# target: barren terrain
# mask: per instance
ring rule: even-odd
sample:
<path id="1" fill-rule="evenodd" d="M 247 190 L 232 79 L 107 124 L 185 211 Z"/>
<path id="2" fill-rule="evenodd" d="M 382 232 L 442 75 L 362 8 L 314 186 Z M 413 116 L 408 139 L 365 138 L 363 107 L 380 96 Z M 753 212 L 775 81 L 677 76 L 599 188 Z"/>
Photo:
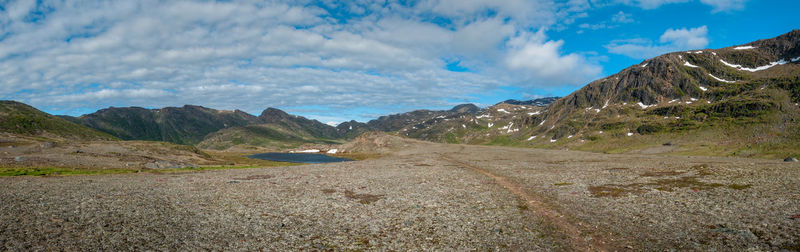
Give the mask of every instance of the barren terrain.
<path id="1" fill-rule="evenodd" d="M 176 173 L 139 173 L 83 176 L 0 177 L 0 247 L 4 250 L 437 250 L 576 250 L 583 251 L 672 250 L 798 250 L 800 242 L 800 164 L 774 160 L 643 155 L 614 155 L 568 151 L 437 144 L 407 140 L 387 155 L 371 160 L 313 165 Z"/>

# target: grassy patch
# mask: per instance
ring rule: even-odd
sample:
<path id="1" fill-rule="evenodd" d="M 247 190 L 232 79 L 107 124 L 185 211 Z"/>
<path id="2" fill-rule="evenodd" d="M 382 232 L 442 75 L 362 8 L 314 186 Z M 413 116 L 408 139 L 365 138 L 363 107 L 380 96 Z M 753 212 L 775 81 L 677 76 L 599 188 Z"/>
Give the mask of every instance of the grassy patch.
<path id="1" fill-rule="evenodd" d="M 358 161 L 362 160 L 375 159 L 379 158 L 384 156 L 384 154 L 374 153 L 339 153 L 335 154 L 327 154 L 330 156 L 344 158 L 346 158 Z"/>
<path id="2" fill-rule="evenodd" d="M 571 185 L 574 183 L 566 182 L 560 182 L 562 183 L 558 183 L 552 184 L 555 186 L 562 186 Z"/>
<path id="3" fill-rule="evenodd" d="M 751 187 L 751 185 L 747 184 L 744 185 L 740 184 L 731 184 L 727 186 L 728 188 L 736 190 L 742 190 L 747 189 Z"/>

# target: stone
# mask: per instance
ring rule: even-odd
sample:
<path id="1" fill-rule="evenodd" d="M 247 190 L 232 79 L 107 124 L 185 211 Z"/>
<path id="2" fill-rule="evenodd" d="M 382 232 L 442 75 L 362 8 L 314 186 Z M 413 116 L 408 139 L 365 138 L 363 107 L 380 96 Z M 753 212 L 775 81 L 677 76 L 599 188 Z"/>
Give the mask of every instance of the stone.
<path id="1" fill-rule="evenodd" d="M 189 167 L 186 165 L 174 162 L 161 160 L 156 160 L 158 161 L 150 162 L 145 164 L 145 168 L 152 169 L 173 169 Z"/>
<path id="2" fill-rule="evenodd" d="M 787 157 L 787 158 L 783 160 L 786 162 L 798 162 L 798 159 L 794 157 Z"/>
<path id="3" fill-rule="evenodd" d="M 57 145 L 53 142 L 44 142 L 39 144 L 41 148 L 46 149 L 52 148 L 56 146 Z"/>
<path id="4" fill-rule="evenodd" d="M 13 159 L 17 162 L 21 162 L 25 160 L 25 158 L 21 156 L 18 156 Z"/>

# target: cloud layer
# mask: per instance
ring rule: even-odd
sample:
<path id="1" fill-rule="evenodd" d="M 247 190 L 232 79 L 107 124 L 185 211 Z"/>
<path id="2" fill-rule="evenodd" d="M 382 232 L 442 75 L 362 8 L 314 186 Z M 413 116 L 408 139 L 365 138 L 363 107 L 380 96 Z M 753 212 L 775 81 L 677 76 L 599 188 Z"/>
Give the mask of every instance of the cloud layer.
<path id="1" fill-rule="evenodd" d="M 489 0 L 351 1 L 235 1 L 229 2 L 144 0 L 138 1 L 16 0 L 0 6 L 0 99 L 19 100 L 49 111 L 74 114 L 109 106 L 134 106 L 157 107 L 195 104 L 224 109 L 241 109 L 253 113 L 270 106 L 299 110 L 310 107 L 326 112 L 326 120 L 343 120 L 358 117 L 351 114 L 335 115 L 335 111 L 361 111 L 366 107 L 375 108 L 368 113 L 383 113 L 452 105 L 453 101 L 467 101 L 502 87 L 513 86 L 527 93 L 537 89 L 576 87 L 602 75 L 596 51 L 566 51 L 571 42 L 547 37 L 547 30 L 559 30 L 584 17 L 592 6 L 631 5 L 646 9 L 684 0 L 621 0 L 608 2 L 527 0 L 493 1 Z M 670 50 L 707 46 L 707 27 L 689 29 L 667 30 L 657 43 L 644 40 L 615 41 L 607 46 L 609 51 L 634 57 L 646 57 Z M 631 14 L 620 11 L 601 23 L 575 25 L 585 29 L 605 29 L 635 22 Z M 741 8 L 746 0 L 699 0 L 719 11 Z"/>
<path id="2" fill-rule="evenodd" d="M 660 36 L 659 43 L 655 43 L 649 40 L 640 38 L 623 40 L 617 40 L 605 46 L 610 52 L 627 56 L 638 59 L 644 59 L 654 57 L 669 52 L 704 48 L 708 45 L 709 41 L 707 37 L 708 29 L 705 25 L 700 27 L 692 28 L 668 29 Z"/>
<path id="3" fill-rule="evenodd" d="M 534 88 L 540 85 L 578 85 L 598 76 L 600 68 L 577 54 L 565 54 L 559 50 L 564 41 L 548 40 L 542 31 L 556 22 L 557 6 L 548 1 L 476 1 L 429 0 L 410 5 L 391 1 L 380 5 L 368 0 L 342 3 L 294 2 L 218 2 L 145 0 L 141 1 L 14 1 L 0 11 L 0 98 L 21 100 L 50 110 L 70 111 L 108 106 L 143 106 L 154 107 L 196 104 L 220 108 L 239 108 L 254 112 L 269 106 L 320 106 L 330 109 L 348 109 L 363 106 L 383 107 L 387 110 L 436 106 L 506 85 Z M 447 65 L 453 62 L 467 71 L 449 71 Z M 530 29 L 539 30 L 536 36 L 528 36 Z"/>

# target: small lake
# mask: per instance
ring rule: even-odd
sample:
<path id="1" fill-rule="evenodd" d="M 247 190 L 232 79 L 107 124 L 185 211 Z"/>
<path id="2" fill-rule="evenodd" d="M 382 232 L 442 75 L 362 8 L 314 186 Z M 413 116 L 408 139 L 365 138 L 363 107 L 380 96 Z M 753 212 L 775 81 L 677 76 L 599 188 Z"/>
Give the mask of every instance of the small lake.
<path id="1" fill-rule="evenodd" d="M 336 157 L 334 157 L 322 154 L 302 153 L 279 153 L 276 152 L 272 153 L 266 153 L 254 154 L 247 157 L 258 159 L 273 161 L 285 162 L 300 163 L 310 163 L 314 164 L 319 163 L 342 162 L 347 161 L 354 161 L 351 159 Z"/>

